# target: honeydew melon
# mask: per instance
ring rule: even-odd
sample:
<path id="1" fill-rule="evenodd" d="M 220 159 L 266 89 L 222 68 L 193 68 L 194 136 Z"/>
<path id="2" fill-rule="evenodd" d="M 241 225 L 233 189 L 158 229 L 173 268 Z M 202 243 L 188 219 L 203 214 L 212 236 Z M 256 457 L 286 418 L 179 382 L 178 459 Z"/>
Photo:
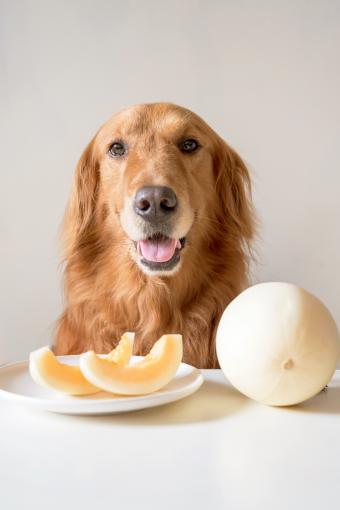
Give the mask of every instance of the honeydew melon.
<path id="1" fill-rule="evenodd" d="M 42 386 L 72 395 L 87 395 L 97 393 L 100 389 L 88 381 L 83 375 L 79 366 L 73 366 L 60 363 L 58 359 L 47 345 L 35 351 L 30 354 L 29 367 L 30 373 L 34 381 L 38 384 Z M 128 363 L 131 357 L 133 347 L 134 333 L 128 333 L 123 334 L 117 347 L 108 354 L 108 363 L 113 363 L 118 366 L 121 366 Z"/>
<path id="2" fill-rule="evenodd" d="M 130 395 L 136 395 L 152 393 L 158 390 L 164 386 L 174 377 L 181 362 L 183 354 L 182 336 L 179 334 L 168 334 L 162 336 L 154 345 L 149 354 L 135 364 L 127 366 L 120 366 L 105 359 L 98 357 L 93 350 L 85 353 L 80 356 L 80 368 L 85 378 L 92 384 L 103 390 L 117 394 Z"/>
<path id="3" fill-rule="evenodd" d="M 236 388 L 250 398 L 269 405 L 282 406 L 297 404 L 319 393 L 329 382 L 335 370 L 340 352 L 340 338 L 336 324 L 328 310 L 321 301 L 307 291 L 292 284 L 280 282 L 269 282 L 252 286 L 243 292 L 231 302 L 224 312 L 219 324 L 216 337 L 216 346 L 219 363 L 225 375 Z"/>

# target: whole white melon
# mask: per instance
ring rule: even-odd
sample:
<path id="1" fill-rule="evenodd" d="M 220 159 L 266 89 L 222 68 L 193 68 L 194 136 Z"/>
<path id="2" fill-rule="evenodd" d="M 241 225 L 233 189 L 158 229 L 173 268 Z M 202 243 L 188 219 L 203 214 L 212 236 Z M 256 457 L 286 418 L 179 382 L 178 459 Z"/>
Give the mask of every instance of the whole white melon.
<path id="1" fill-rule="evenodd" d="M 216 338 L 217 357 L 225 375 L 236 388 L 250 398 L 266 404 L 280 406 L 297 404 L 313 396 L 322 390 L 330 380 L 335 370 L 340 353 L 340 337 L 336 324 L 327 308 L 314 296 L 303 289 L 288 283 L 270 282 L 255 285 L 244 291 L 231 302 L 224 312 L 218 327 Z"/>

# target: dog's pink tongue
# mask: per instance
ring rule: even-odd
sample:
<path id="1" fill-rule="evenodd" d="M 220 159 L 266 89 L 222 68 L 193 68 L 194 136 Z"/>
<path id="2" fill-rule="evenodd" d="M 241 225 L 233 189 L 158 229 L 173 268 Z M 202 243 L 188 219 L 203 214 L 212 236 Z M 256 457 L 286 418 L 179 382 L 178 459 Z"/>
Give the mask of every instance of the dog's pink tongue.
<path id="1" fill-rule="evenodd" d="M 175 239 L 169 239 L 163 240 L 143 240 L 139 241 L 139 244 L 142 255 L 147 260 L 155 262 L 165 262 L 169 260 L 173 257 L 178 241 Z"/>

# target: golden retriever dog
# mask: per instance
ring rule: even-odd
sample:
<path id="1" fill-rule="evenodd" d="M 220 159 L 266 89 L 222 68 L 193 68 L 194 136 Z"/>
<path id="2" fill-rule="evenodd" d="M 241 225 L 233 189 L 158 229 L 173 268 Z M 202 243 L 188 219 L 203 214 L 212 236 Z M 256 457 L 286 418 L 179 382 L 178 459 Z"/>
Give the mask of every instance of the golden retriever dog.
<path id="1" fill-rule="evenodd" d="M 166 333 L 179 333 L 183 334 L 184 362 L 203 368 L 219 367 L 214 346 L 216 329 L 222 313 L 230 301 L 246 286 L 248 265 L 251 255 L 251 243 L 254 233 L 254 216 L 251 198 L 251 183 L 247 169 L 239 155 L 195 113 L 171 103 L 137 104 L 116 114 L 100 128 L 83 153 L 76 169 L 73 188 L 64 218 L 63 231 L 66 307 L 58 322 L 54 350 L 58 354 L 73 354 L 92 349 L 100 353 L 109 352 L 116 344 L 124 331 L 135 331 L 135 354 L 145 355 L 160 336 Z"/>

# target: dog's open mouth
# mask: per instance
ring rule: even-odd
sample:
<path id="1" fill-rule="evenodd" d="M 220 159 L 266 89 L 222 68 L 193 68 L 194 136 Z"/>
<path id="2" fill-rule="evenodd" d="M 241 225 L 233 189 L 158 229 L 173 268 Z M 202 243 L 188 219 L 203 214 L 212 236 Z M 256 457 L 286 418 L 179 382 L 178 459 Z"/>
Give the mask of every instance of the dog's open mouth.
<path id="1" fill-rule="evenodd" d="M 180 252 L 184 247 L 186 238 L 174 239 L 160 234 L 156 234 L 146 239 L 135 242 L 136 249 L 141 258 L 141 263 L 147 266 L 151 269 L 171 270 L 180 260 Z"/>

